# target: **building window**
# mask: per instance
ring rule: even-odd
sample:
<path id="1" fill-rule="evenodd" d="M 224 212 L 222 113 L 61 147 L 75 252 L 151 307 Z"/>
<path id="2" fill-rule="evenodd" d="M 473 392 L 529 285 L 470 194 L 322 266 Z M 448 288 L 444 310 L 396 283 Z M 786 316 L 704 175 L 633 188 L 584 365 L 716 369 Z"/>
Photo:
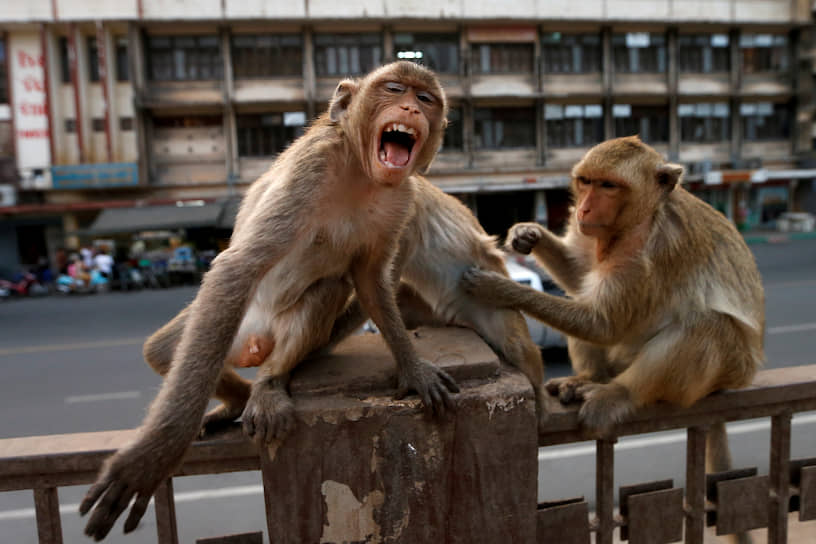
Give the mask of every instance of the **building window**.
<path id="1" fill-rule="evenodd" d="M 68 41 L 67 37 L 60 37 L 58 41 L 58 45 L 60 61 L 60 74 L 62 83 L 71 83 L 71 72 L 68 48 Z"/>
<path id="2" fill-rule="evenodd" d="M 680 72 L 691 73 L 714 73 L 730 71 L 730 57 L 729 36 L 725 34 L 703 34 L 701 35 L 679 35 L 678 40 L 678 68 Z"/>
<path id="3" fill-rule="evenodd" d="M 75 133 L 76 131 L 76 120 L 74 119 L 65 119 L 64 122 L 64 128 L 66 133 Z"/>
<path id="4" fill-rule="evenodd" d="M 89 80 L 92 82 L 97 82 L 100 80 L 99 65 L 99 59 L 97 41 L 95 37 L 88 37 L 86 43 L 87 43 L 88 63 Z"/>
<path id="5" fill-rule="evenodd" d="M 535 113 L 534 108 L 528 107 L 521 108 L 507 107 L 498 107 L 494 108 L 477 108 L 474 112 L 475 149 L 502 149 L 535 147 L 536 143 L 535 136 Z"/>
<path id="6" fill-rule="evenodd" d="M 742 134 L 745 141 L 783 140 L 789 138 L 791 133 L 790 127 L 791 121 L 790 109 L 787 104 L 778 104 L 767 102 L 760 102 L 756 103 L 744 103 L 740 105 L 740 112 L 742 128 Z"/>
<path id="7" fill-rule="evenodd" d="M 665 73 L 667 64 L 666 45 L 666 40 L 664 35 L 656 33 L 639 32 L 622 34 L 613 34 L 612 43 L 615 72 L 620 73 Z"/>
<path id="8" fill-rule="evenodd" d="M 363 75 L 382 64 L 382 48 L 380 35 L 375 33 L 365 34 L 315 34 L 315 68 L 317 76 L 336 76 Z"/>
<path id="9" fill-rule="evenodd" d="M 688 143 L 711 143 L 722 142 L 730 140 L 730 111 L 728 103 L 722 102 L 712 103 L 682 104 L 678 105 L 678 113 L 681 131 L 681 142 Z"/>
<path id="10" fill-rule="evenodd" d="M 119 117 L 119 127 L 121 131 L 132 131 L 134 128 L 133 117 Z"/>
<path id="11" fill-rule="evenodd" d="M 303 73 L 302 44 L 302 39 L 300 35 L 235 35 L 232 39 L 232 57 L 234 74 L 236 78 L 263 78 L 279 76 L 299 76 Z"/>
<path id="12" fill-rule="evenodd" d="M 789 56 L 787 35 L 755 34 L 742 34 L 739 42 L 742 61 L 742 68 L 744 73 L 751 73 L 789 70 Z"/>
<path id="13" fill-rule="evenodd" d="M 0 104 L 4 104 L 9 102 L 8 86 L 7 64 L 6 45 L 4 40 L 0 38 Z"/>
<path id="14" fill-rule="evenodd" d="M 622 104 L 613 104 L 613 114 L 616 137 L 639 135 L 642 140 L 648 143 L 667 143 L 669 139 L 669 122 L 668 109 L 665 105 L 661 106 L 653 106 Z"/>
<path id="15" fill-rule="evenodd" d="M 542 41 L 542 53 L 545 73 L 560 73 L 571 74 L 600 72 L 602 68 L 602 52 L 600 34 L 563 34 L 559 31 L 544 34 Z"/>
<path id="16" fill-rule="evenodd" d="M 604 130 L 603 107 L 597 104 L 571 105 L 545 104 L 545 117 L 548 147 L 553 148 L 586 147 L 599 143 L 604 139 Z"/>
<path id="17" fill-rule="evenodd" d="M 106 132 L 106 124 L 104 118 L 92 118 L 92 130 L 95 132 Z"/>
<path id="18" fill-rule="evenodd" d="M 237 116 L 237 132 L 239 156 L 246 157 L 271 157 L 283 151 L 287 146 L 305 131 L 306 117 L 304 112 L 282 112 L 284 113 L 246 114 Z"/>
<path id="19" fill-rule="evenodd" d="M 149 78 L 154 81 L 218 80 L 222 78 L 223 69 L 218 36 L 213 35 L 203 36 L 149 36 L 147 40 L 147 60 L 149 68 Z"/>
<path id="20" fill-rule="evenodd" d="M 117 81 L 122 82 L 129 80 L 128 42 L 126 37 L 122 36 L 116 38 L 115 44 L 116 66 L 116 75 Z"/>
<path id="21" fill-rule="evenodd" d="M 534 51 L 533 44 L 525 43 L 514 43 L 510 44 L 504 43 L 491 43 L 487 44 L 473 44 L 471 49 L 473 74 L 489 74 L 508 73 L 531 74 L 534 66 L 533 61 Z"/>
<path id="22" fill-rule="evenodd" d="M 462 113 L 461 108 L 450 108 L 448 114 L 448 125 L 444 133 L 443 142 L 441 151 L 463 151 L 463 136 Z"/>
<path id="23" fill-rule="evenodd" d="M 455 34 L 407 33 L 395 33 L 394 38 L 394 55 L 397 60 L 410 60 L 423 65 L 439 73 L 456 74 L 459 70 L 459 37 Z"/>

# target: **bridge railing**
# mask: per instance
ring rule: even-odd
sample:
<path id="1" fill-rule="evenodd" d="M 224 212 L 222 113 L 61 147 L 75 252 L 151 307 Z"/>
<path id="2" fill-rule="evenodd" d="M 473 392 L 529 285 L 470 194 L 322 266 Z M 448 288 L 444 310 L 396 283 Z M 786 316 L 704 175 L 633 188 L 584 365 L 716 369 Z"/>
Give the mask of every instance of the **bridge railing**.
<path id="1" fill-rule="evenodd" d="M 636 415 L 616 429 L 618 437 L 674 429 L 687 429 L 685 489 L 674 488 L 670 479 L 619 488 L 617 499 L 613 475 L 615 439 L 596 440 L 596 492 L 594 513 L 584 498 L 537 504 L 537 478 L 554 478 L 558 475 L 537 474 L 537 448 L 588 440 L 579 425 L 575 408 L 554 406 L 545 427 L 536 434 L 531 388 L 517 372 L 501 367 L 483 343 L 468 332 L 432 329 L 418 337 L 419 353 L 449 370 L 462 386 L 456 415 L 441 423 L 423 417 L 417 400 L 392 401 L 390 355 L 373 340 L 364 339 L 310 367 L 291 385 L 302 426 L 284 444 L 260 449 L 236 427 L 223 434 L 193 443 L 174 477 L 263 469 L 269 542 L 354 541 L 444 541 L 494 542 L 497 535 L 512 531 L 512 542 L 557 542 L 561 544 L 589 544 L 593 532 L 596 544 L 608 544 L 616 537 L 634 543 L 682 542 L 702 544 L 705 526 L 715 525 L 718 535 L 766 527 L 769 544 L 787 543 L 790 513 L 798 511 L 799 521 L 816 520 L 816 458 L 791 460 L 791 417 L 798 412 L 816 410 L 816 365 L 766 370 L 746 389 L 715 394 L 684 410 L 662 405 Z M 58 487 L 92 483 L 104 459 L 134 438 L 135 430 L 0 439 L 0 491 L 32 490 L 40 544 L 62 544 Z M 706 476 L 704 462 L 706 428 L 717 423 L 764 417 L 771 418 L 769 475 L 745 469 Z M 178 543 L 172 477 L 154 494 L 158 543 Z M 210 543 L 261 542 L 261 532 L 206 540 Z M 286 501 L 274 500 L 285 485 Z M 327 379 L 328 366 L 336 371 Z"/>

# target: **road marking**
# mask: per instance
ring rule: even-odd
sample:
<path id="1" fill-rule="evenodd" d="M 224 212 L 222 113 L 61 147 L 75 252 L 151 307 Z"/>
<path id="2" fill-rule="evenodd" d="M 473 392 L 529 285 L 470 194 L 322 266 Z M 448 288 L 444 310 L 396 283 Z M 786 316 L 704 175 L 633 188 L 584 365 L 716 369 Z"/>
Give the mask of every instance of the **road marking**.
<path id="1" fill-rule="evenodd" d="M 767 329 L 767 334 L 782 334 L 786 333 L 807 331 L 812 330 L 816 330 L 816 323 L 805 323 L 801 324 L 783 326 L 771 327 Z"/>
<path id="2" fill-rule="evenodd" d="M 660 436 L 637 438 L 624 438 L 614 446 L 616 452 L 648 447 L 685 443 L 687 435 L 685 432 L 680 431 Z M 542 462 L 577 456 L 595 455 L 596 447 L 594 443 L 589 445 L 583 445 L 548 451 L 544 448 L 540 449 L 538 455 L 538 462 Z M 771 425 L 769 420 L 731 424 L 727 426 L 729 436 L 768 430 Z M 791 425 L 804 425 L 816 423 L 816 413 L 794 415 Z"/>
<path id="3" fill-rule="evenodd" d="M 180 492 L 174 494 L 174 503 L 181 503 L 209 499 L 236 497 L 254 495 L 263 495 L 263 485 L 247 485 L 207 490 Z M 22 508 L 24 509 L 9 510 L 0 512 L 0 521 L 26 519 L 34 518 L 36 514 L 34 508 Z M 79 503 L 60 505 L 59 510 L 60 514 L 74 514 L 78 512 L 79 508 Z"/>
<path id="4" fill-rule="evenodd" d="M 27 346 L 14 348 L 0 349 L 0 356 L 60 351 L 84 349 L 90 349 L 136 345 L 142 345 L 145 340 L 144 336 L 137 338 L 130 338 L 115 340 L 107 340 L 91 342 L 71 343 L 50 345 L 34 346 Z"/>
<path id="5" fill-rule="evenodd" d="M 131 399 L 139 398 L 141 395 L 140 391 L 126 391 L 122 392 L 116 392 L 73 396 L 65 397 L 65 404 L 114 400 Z"/>

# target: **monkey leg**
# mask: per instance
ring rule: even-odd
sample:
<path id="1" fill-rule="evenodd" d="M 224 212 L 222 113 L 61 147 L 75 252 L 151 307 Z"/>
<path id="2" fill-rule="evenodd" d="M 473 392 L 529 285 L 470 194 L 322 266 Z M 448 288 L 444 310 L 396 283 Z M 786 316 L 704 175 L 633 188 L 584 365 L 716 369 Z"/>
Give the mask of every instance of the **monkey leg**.
<path id="1" fill-rule="evenodd" d="M 557 396 L 562 404 L 566 404 L 583 401 L 582 397 L 578 392 L 583 386 L 593 382 L 598 383 L 608 383 L 612 376 L 610 370 L 611 365 L 608 359 L 606 348 L 571 337 L 567 337 L 568 351 L 575 375 L 548 380 L 545 384 L 545 388 L 550 395 Z"/>
<path id="2" fill-rule="evenodd" d="M 225 367 L 220 375 L 214 395 L 223 403 L 205 414 L 202 423 L 201 435 L 208 434 L 233 421 L 241 415 L 250 393 L 250 383 L 239 375 L 231 367 Z M 148 338 L 143 347 L 143 354 L 146 361 L 157 373 L 164 377 L 170 369 L 174 352 L 185 326 L 189 310 L 185 308 L 170 321 Z"/>

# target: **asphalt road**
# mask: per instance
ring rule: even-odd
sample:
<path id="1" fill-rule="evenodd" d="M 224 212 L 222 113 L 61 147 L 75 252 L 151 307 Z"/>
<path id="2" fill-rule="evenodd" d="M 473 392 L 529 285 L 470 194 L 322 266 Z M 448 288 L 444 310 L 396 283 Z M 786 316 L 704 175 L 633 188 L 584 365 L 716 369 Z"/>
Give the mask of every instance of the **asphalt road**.
<path id="1" fill-rule="evenodd" d="M 142 340 L 171 317 L 194 297 L 196 290 L 188 287 L 160 291 L 12 300 L 0 304 L 0 368 L 4 374 L 0 386 L 0 438 L 127 428 L 138 425 L 160 381 L 144 363 L 140 353 Z M 767 368 L 816 363 L 816 239 L 777 244 L 753 245 L 766 289 L 767 336 L 766 340 Z M 232 533 L 265 530 L 259 473 L 247 473 L 175 479 L 180 537 L 183 542 Z M 616 483 L 621 485 L 671 477 L 683 486 L 685 433 L 671 432 L 620 440 L 616 465 Z M 539 497 L 544 500 L 594 494 L 594 449 L 589 443 L 540 450 Z M 37 543 L 31 492 L 0 493 L 0 544 Z M 761 473 L 767 473 L 769 422 L 761 420 L 735 423 L 729 427 L 736 467 L 758 466 Z M 89 542 L 81 534 L 83 522 L 75 512 L 86 487 L 60 488 L 63 530 L 66 544 Z M 816 414 L 799 414 L 794 420 L 793 457 L 816 457 Z M 149 512 L 135 533 L 123 537 L 119 524 L 108 541 L 127 543 L 155 543 L 155 521 Z M 570 373 L 554 353 L 547 370 L 550 377 Z"/>

